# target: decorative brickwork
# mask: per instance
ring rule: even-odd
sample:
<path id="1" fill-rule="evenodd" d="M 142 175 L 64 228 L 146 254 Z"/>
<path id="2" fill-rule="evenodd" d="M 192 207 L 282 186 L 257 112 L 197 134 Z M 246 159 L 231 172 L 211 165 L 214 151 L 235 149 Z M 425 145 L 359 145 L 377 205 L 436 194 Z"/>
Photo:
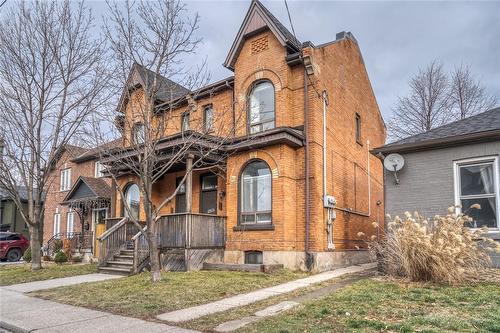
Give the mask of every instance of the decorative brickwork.
<path id="1" fill-rule="evenodd" d="M 265 35 L 251 42 L 251 52 L 252 54 L 256 54 L 268 49 L 269 48 L 268 37 L 269 36 Z"/>

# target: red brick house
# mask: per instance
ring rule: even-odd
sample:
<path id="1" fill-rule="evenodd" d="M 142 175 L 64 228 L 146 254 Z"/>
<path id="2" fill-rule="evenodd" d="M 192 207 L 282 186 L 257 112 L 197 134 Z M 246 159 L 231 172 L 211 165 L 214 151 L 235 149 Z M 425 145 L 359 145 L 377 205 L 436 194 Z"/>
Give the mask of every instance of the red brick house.
<path id="1" fill-rule="evenodd" d="M 319 45 L 299 41 L 258 1 L 253 1 L 230 48 L 224 66 L 234 72 L 233 76 L 212 84 L 193 93 L 166 78 L 161 79 L 172 89 L 167 93 L 158 92 L 157 99 L 164 102 L 183 101 L 173 112 L 175 126 L 166 128 L 160 145 L 166 152 L 182 140 L 182 131 L 188 129 L 206 128 L 208 119 L 218 119 L 211 125 L 218 133 L 232 127 L 231 138 L 222 148 L 233 152 L 223 162 L 225 166 L 223 175 L 207 170 L 190 172 L 186 184 L 170 203 L 163 207 L 160 231 L 161 261 L 164 269 L 182 268 L 189 269 L 199 268 L 204 261 L 237 264 L 249 263 L 280 264 L 293 269 L 325 270 L 334 267 L 368 260 L 364 239 L 380 232 L 372 223 L 383 223 L 383 171 L 381 161 L 370 153 L 370 149 L 384 144 L 386 131 L 357 41 L 350 32 L 337 33 L 335 40 Z M 133 141 L 141 127 L 139 122 L 134 123 L 134 109 L 141 100 L 143 84 L 150 73 L 136 64 L 132 69 L 127 86 L 133 97 L 121 100 L 122 124 L 122 147 Z M 164 175 L 153 187 L 155 201 L 161 202 L 175 190 L 178 179 L 183 176 L 192 156 L 186 155 L 184 163 Z M 129 173 L 117 180 L 135 214 L 143 217 L 137 177 Z M 113 193 L 110 205 L 110 214 L 117 222 L 126 215 L 119 195 Z M 109 252 L 100 264 L 113 268 L 113 258 L 121 255 Z M 112 245 L 114 249 L 126 246 L 125 242 Z M 114 227 L 108 234 L 119 232 Z"/>
<path id="2" fill-rule="evenodd" d="M 95 246 L 95 233 L 96 225 L 103 222 L 110 215 L 113 192 L 111 188 L 111 179 L 103 177 L 102 166 L 98 160 L 98 149 L 88 149 L 72 145 L 66 145 L 60 152 L 60 156 L 57 163 L 51 170 L 51 180 L 47 189 L 47 197 L 45 205 L 43 243 L 46 250 L 52 255 L 54 240 L 72 240 L 74 248 L 93 253 Z"/>

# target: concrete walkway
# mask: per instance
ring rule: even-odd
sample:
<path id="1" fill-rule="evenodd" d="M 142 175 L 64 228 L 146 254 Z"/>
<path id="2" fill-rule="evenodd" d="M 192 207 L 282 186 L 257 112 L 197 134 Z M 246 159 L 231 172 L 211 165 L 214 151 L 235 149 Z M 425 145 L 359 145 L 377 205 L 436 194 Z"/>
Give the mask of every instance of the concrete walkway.
<path id="1" fill-rule="evenodd" d="M 30 282 L 26 283 L 18 284 L 2 287 L 4 289 L 13 291 L 23 293 L 66 286 L 84 283 L 89 282 L 93 282 L 102 281 L 119 278 L 121 278 L 124 276 L 104 274 L 94 273 L 96 274 L 88 274 L 47 280 Z"/>
<path id="2" fill-rule="evenodd" d="M 372 263 L 356 266 L 352 266 L 333 270 L 314 275 L 309 277 L 292 281 L 286 283 L 231 297 L 214 302 L 202 305 L 165 313 L 157 316 L 158 319 L 170 322 L 184 322 L 196 319 L 208 315 L 229 310 L 230 309 L 258 302 L 271 297 L 283 294 L 318 283 L 330 280 L 346 274 L 361 272 L 375 267 L 377 265 Z"/>
<path id="3" fill-rule="evenodd" d="M 30 297 L 14 291 L 0 288 L 0 327 L 12 332 L 30 332 L 45 333 L 62 332 L 85 333 L 90 332 L 97 333 L 128 332 L 135 333 L 144 332 L 155 333 L 159 332 L 172 333 L 194 333 L 198 331 L 184 329 L 163 324 L 145 321 L 133 318 L 125 317 L 78 307 Z"/>

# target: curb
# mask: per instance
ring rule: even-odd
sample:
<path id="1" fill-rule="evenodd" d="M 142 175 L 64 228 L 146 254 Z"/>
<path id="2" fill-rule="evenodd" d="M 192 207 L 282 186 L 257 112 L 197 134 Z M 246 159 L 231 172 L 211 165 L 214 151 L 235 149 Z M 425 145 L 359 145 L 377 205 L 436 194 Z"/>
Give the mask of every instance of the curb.
<path id="1" fill-rule="evenodd" d="M 0 321 L 0 328 L 1 328 L 5 329 L 14 333 L 28 333 L 31 332 L 27 330 L 7 323 L 3 321 Z"/>

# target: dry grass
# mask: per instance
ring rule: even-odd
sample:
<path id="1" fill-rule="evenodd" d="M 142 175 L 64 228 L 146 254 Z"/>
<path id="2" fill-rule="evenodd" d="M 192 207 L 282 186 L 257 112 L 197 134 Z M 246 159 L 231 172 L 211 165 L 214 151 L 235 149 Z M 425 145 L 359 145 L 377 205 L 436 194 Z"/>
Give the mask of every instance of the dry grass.
<path id="1" fill-rule="evenodd" d="M 482 236 L 484 230 L 473 231 L 463 226 L 471 220 L 468 216 L 461 214 L 453 214 L 454 207 L 451 207 L 447 216 L 435 216 L 433 220 L 429 221 L 416 212 L 413 215 L 407 212 L 403 218 L 396 217 L 388 223 L 388 229 L 384 239 L 378 242 L 371 243 L 371 248 L 378 260 L 380 268 L 388 275 L 406 278 L 412 281 L 429 281 L 453 284 L 459 283 L 469 280 L 477 279 L 490 262 L 488 251 L 499 251 L 500 245 L 492 240 Z"/>
<path id="2" fill-rule="evenodd" d="M 96 273 L 97 269 L 96 265 L 90 264 L 66 264 L 62 265 L 48 264 L 43 263 L 43 269 L 32 272 L 30 264 L 27 263 L 23 265 L 6 266 L 0 267 L 0 286 L 10 285 L 15 284 L 59 278 L 79 275 Z"/>

